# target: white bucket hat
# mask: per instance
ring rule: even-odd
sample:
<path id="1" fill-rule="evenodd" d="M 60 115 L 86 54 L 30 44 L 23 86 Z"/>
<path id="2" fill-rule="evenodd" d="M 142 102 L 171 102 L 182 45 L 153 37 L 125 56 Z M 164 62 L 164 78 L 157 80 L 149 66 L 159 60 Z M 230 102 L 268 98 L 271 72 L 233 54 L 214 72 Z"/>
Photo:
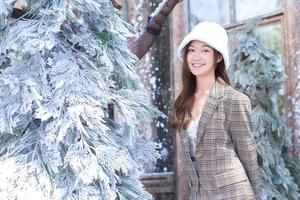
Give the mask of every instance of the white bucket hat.
<path id="1" fill-rule="evenodd" d="M 228 36 L 226 30 L 220 25 L 214 22 L 200 22 L 195 26 L 189 34 L 185 37 L 181 43 L 178 48 L 178 56 L 181 61 L 183 61 L 184 52 L 186 45 L 188 45 L 191 41 L 196 40 L 204 42 L 222 54 L 224 61 L 226 69 L 229 67 L 229 63 L 228 44 Z"/>

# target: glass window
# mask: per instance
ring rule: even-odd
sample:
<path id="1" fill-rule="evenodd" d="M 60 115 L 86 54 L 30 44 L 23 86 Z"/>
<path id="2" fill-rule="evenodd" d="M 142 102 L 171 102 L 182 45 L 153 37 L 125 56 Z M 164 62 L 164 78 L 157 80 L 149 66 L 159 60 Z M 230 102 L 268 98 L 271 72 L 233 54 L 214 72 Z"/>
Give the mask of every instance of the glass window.
<path id="1" fill-rule="evenodd" d="M 223 25 L 225 25 L 229 23 L 229 0 L 189 0 L 189 17 L 190 27 L 194 27 L 198 22 L 203 21 L 214 21 Z"/>
<path id="2" fill-rule="evenodd" d="M 262 0 L 258 1 L 254 0 L 236 0 L 236 17 L 237 21 L 239 21 L 247 19 L 261 15 L 265 14 L 281 9 L 283 1 L 281 0 Z"/>
<path id="3" fill-rule="evenodd" d="M 266 48 L 270 50 L 278 56 L 280 64 L 283 65 L 283 60 L 282 51 L 283 46 L 282 35 L 282 28 L 281 24 L 274 24 L 270 25 L 264 26 L 257 28 L 255 32 L 262 45 Z"/>
<path id="4" fill-rule="evenodd" d="M 271 51 L 276 54 L 279 59 L 278 60 L 279 64 L 278 62 L 279 69 L 277 70 L 284 71 L 283 48 L 282 28 L 281 24 L 270 24 L 272 25 L 268 25 L 260 27 L 255 30 L 255 33 L 262 45 L 267 49 Z M 278 105 L 278 107 L 276 106 L 273 108 L 279 108 L 276 112 L 284 117 L 285 111 L 283 103 L 285 94 L 284 85 L 282 85 L 282 87 L 277 94 L 272 97 L 273 103 Z"/>

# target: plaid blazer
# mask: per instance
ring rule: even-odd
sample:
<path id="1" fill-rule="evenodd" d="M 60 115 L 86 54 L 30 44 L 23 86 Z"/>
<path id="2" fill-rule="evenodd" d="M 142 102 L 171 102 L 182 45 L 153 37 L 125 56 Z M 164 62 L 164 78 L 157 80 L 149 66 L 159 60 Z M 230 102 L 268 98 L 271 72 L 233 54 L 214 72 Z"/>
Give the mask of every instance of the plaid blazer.
<path id="1" fill-rule="evenodd" d="M 251 133 L 253 129 L 251 115 L 251 106 L 249 98 L 231 87 L 220 82 L 216 81 L 211 91 L 210 96 L 204 106 L 197 130 L 197 138 L 195 160 L 192 161 L 190 156 L 188 131 L 181 129 L 179 132 L 185 170 L 189 178 L 190 193 L 189 200 L 222 200 L 226 199 L 235 200 L 248 200 L 261 199 L 261 183 L 257 161 L 257 155 L 255 142 Z"/>

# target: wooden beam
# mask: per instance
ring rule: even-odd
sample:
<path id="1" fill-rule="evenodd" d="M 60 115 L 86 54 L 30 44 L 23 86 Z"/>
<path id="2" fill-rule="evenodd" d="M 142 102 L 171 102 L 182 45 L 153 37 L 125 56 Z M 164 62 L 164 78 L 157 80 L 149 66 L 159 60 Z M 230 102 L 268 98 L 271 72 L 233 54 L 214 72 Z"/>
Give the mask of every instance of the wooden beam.
<path id="1" fill-rule="evenodd" d="M 230 24 L 236 23 L 236 0 L 229 0 L 229 11 L 230 15 L 229 18 Z"/>
<path id="2" fill-rule="evenodd" d="M 178 47 L 182 40 L 188 32 L 189 28 L 188 13 L 188 1 L 184 1 L 178 5 L 173 11 L 171 15 L 170 25 L 171 29 L 170 33 L 171 41 L 171 55 L 172 77 L 172 92 L 173 92 L 171 101 L 173 106 L 175 99 L 179 94 L 181 89 L 181 78 L 182 64 L 177 56 L 177 51 Z M 184 165 L 183 161 L 180 147 L 180 143 L 178 134 L 174 134 L 173 138 L 174 144 L 174 162 L 175 181 L 176 179 L 175 186 L 175 194 L 176 200 L 183 200 L 188 199 L 189 190 L 188 185 L 189 185 L 186 173 L 184 170 Z"/>
<path id="3" fill-rule="evenodd" d="M 281 22 L 283 19 L 283 10 L 280 10 L 276 11 L 269 13 L 265 15 L 257 16 L 257 18 L 261 18 L 262 20 L 262 21 L 259 26 L 263 26 L 268 24 L 277 23 Z M 225 29 L 229 31 L 233 31 L 242 30 L 247 22 L 252 19 L 247 19 L 225 26 Z"/>
<path id="4" fill-rule="evenodd" d="M 285 107 L 286 107 L 286 111 L 287 123 L 292 132 L 291 139 L 292 144 L 290 148 L 290 152 L 297 158 L 300 159 L 300 28 L 300 0 L 284 0 L 284 36 L 285 50 L 285 65 L 287 76 L 286 90 L 288 97 Z"/>
<path id="5" fill-rule="evenodd" d="M 145 30 L 138 39 L 135 40 L 130 46 L 131 51 L 140 59 L 149 51 L 160 32 L 167 18 L 177 4 L 183 0 L 168 0 L 162 7 L 158 13 L 151 18 L 150 18 Z"/>
<path id="6" fill-rule="evenodd" d="M 141 181 L 145 187 L 147 191 L 151 193 L 152 194 L 172 193 L 174 193 L 174 181 L 175 183 L 174 177 L 174 173 L 172 172 L 167 172 L 165 173 L 148 173 L 141 176 Z"/>

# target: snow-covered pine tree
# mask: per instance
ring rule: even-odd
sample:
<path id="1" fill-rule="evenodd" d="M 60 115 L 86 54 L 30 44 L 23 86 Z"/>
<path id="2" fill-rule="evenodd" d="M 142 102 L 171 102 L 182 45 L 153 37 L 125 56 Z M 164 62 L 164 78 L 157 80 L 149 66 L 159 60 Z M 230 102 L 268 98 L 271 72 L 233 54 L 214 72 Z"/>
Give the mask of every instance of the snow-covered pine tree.
<path id="1" fill-rule="evenodd" d="M 145 142 L 137 128 L 139 122 L 147 117 L 161 114 L 149 104 L 148 96 L 135 71 L 135 66 L 138 60 L 128 49 L 127 38 L 132 35 L 130 26 L 121 19 L 109 0 L 27 0 L 28 6 L 26 14 L 19 19 L 10 18 L 15 0 L 0 0 L 0 199 L 13 200 L 37 199 L 42 200 L 65 200 L 72 199 L 85 200 L 96 199 L 143 200 L 153 198 L 144 189 L 139 179 L 143 163 L 157 155 L 154 150 L 156 144 Z M 122 123 L 118 123 L 110 117 L 108 105 L 112 105 Z"/>
<path id="2" fill-rule="evenodd" d="M 263 47 L 258 40 L 255 34 L 256 23 L 248 23 L 245 32 L 238 32 L 232 36 L 239 42 L 237 47 L 233 53 L 233 64 L 229 71 L 229 75 L 233 86 L 249 96 L 252 104 L 252 114 L 254 130 L 253 134 L 256 139 L 259 157 L 261 173 L 263 181 L 263 199 L 292 200 L 298 200 L 300 197 L 298 186 L 293 175 L 297 175 L 293 171 L 296 167 L 300 168 L 289 155 L 285 153 L 286 147 L 289 143 L 290 133 L 289 129 L 285 125 L 285 121 L 284 117 L 279 115 L 277 102 L 273 98 L 282 87 L 286 77 L 278 57 L 269 50 Z M 289 169 L 290 166 L 294 169 Z"/>

